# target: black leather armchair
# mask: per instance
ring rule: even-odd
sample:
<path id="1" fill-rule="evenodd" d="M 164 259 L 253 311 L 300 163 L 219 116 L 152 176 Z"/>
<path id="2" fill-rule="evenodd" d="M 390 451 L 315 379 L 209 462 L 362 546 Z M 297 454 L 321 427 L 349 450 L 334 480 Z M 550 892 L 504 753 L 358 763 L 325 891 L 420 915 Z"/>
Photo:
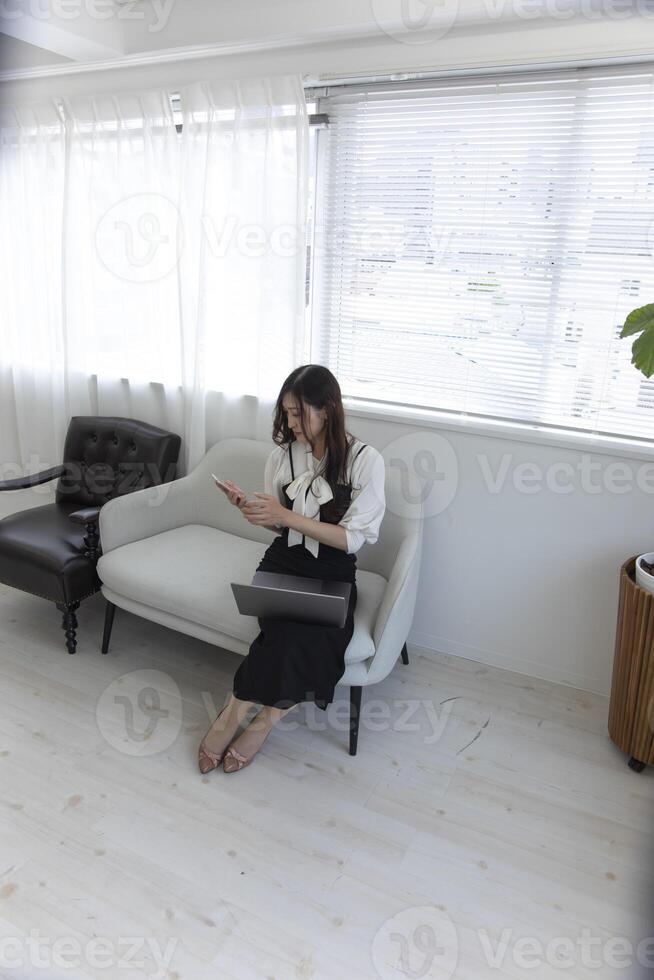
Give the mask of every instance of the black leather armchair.
<path id="1" fill-rule="evenodd" d="M 0 491 L 24 489 L 58 479 L 54 502 L 9 515 L 0 521 L 0 582 L 20 590 L 53 601 L 62 613 L 68 653 L 76 651 L 77 610 L 82 600 L 101 589 L 96 567 L 101 550 L 98 534 L 98 515 L 103 504 L 114 497 L 174 480 L 181 443 L 181 436 L 140 421 L 121 417 L 73 416 L 70 422 L 65 442 L 63 464 L 37 474 L 0 482 Z"/>

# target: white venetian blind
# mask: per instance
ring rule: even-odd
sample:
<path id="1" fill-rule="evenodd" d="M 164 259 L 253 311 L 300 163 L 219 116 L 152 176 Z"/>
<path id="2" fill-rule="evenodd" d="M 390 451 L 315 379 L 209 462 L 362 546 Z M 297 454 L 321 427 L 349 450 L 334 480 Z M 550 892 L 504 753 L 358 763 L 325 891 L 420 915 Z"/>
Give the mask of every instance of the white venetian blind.
<path id="1" fill-rule="evenodd" d="M 633 309 L 654 301 L 654 68 L 648 65 L 413 83 L 367 90 L 340 88 L 319 101 L 319 111 L 329 113 L 330 127 L 324 133 L 315 263 L 315 299 L 321 359 L 337 376 L 345 396 L 589 431 L 654 439 L 654 388 L 630 362 L 631 340 L 617 339 L 626 315 Z"/>

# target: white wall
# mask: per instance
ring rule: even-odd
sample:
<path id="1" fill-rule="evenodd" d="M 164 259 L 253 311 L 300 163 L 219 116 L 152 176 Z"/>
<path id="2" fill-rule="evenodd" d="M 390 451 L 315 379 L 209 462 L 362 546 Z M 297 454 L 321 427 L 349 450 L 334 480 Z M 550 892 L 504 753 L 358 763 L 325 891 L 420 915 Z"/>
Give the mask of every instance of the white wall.
<path id="1" fill-rule="evenodd" d="M 654 549 L 654 462 L 593 451 L 585 454 L 594 466 L 589 484 L 579 469 L 584 451 L 439 428 L 438 433 L 452 444 L 458 463 L 458 486 L 453 500 L 445 510 L 424 520 L 424 557 L 419 596 L 410 641 L 424 647 L 604 694 L 610 691 L 617 607 L 619 567 L 628 557 Z M 355 417 L 350 413 L 347 425 L 361 438 L 381 449 L 404 434 L 419 432 L 428 437 L 430 428 Z M 484 462 L 492 474 L 499 474 L 503 456 L 510 460 L 501 492 L 491 492 L 485 477 Z M 524 463 L 536 464 L 544 480 L 524 479 Z M 632 489 L 626 493 L 611 492 L 625 484 L 622 467 L 627 467 Z M 574 492 L 560 493 L 547 486 L 548 472 L 552 487 L 569 483 Z M 563 463 L 573 466 L 574 479 L 566 478 L 566 471 L 550 469 Z M 525 486 L 537 487 L 536 492 L 523 492 Z M 601 488 L 599 492 L 587 492 L 586 486 Z M 643 489 L 636 482 L 639 470 Z"/>

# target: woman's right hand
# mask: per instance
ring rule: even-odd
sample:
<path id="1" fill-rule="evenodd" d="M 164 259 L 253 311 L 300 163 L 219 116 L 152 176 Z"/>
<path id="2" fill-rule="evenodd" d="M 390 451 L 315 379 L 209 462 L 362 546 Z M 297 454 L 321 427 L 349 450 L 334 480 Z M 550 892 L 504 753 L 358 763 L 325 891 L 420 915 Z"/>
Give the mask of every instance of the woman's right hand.
<path id="1" fill-rule="evenodd" d="M 232 481 L 228 480 L 223 480 L 224 485 L 228 488 L 227 491 L 221 487 L 219 487 L 232 503 L 240 509 L 246 504 L 246 493 Z"/>

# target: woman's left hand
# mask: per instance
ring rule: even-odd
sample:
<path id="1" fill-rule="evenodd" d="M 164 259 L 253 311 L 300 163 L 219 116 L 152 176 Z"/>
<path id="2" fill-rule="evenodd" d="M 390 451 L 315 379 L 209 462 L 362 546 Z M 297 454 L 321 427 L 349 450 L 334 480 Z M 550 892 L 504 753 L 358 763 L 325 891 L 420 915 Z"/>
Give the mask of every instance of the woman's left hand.
<path id="1" fill-rule="evenodd" d="M 284 524 L 285 517 L 288 512 L 287 508 L 282 505 L 279 500 L 270 494 L 255 492 L 254 496 L 259 499 L 254 500 L 251 497 L 249 501 L 240 507 L 241 511 L 249 522 L 256 525 L 263 525 Z"/>

